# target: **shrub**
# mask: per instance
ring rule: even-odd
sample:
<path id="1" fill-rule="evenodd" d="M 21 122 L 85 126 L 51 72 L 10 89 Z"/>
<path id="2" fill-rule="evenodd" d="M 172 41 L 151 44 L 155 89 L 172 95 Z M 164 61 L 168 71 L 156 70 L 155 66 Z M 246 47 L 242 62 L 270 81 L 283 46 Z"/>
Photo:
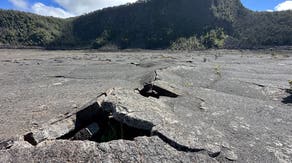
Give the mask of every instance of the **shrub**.
<path id="1" fill-rule="evenodd" d="M 223 48 L 225 43 L 225 40 L 229 37 L 223 32 L 225 31 L 221 28 L 216 28 L 218 29 L 213 29 L 208 32 L 203 36 L 201 36 L 201 41 L 203 45 L 207 48 Z"/>
<path id="2" fill-rule="evenodd" d="M 173 50 L 188 50 L 188 51 L 200 49 L 204 49 L 204 47 L 201 43 L 199 39 L 198 40 L 196 36 L 192 36 L 194 37 L 186 38 L 180 38 L 172 43 L 170 49 Z"/>
<path id="3" fill-rule="evenodd" d="M 228 39 L 228 36 L 225 34 L 223 29 L 221 28 L 216 28 L 218 29 L 213 29 L 208 32 L 200 37 L 200 39 L 199 39 L 195 36 L 189 37 L 191 38 L 180 38 L 174 42 L 172 43 L 170 48 L 173 50 L 189 50 L 189 51 L 193 50 L 209 48 L 223 48 L 225 47 L 225 43 Z"/>
<path id="4" fill-rule="evenodd" d="M 107 42 L 104 38 L 102 38 L 98 37 L 92 44 L 92 48 L 98 49 L 105 45 Z"/>
<path id="5" fill-rule="evenodd" d="M 109 36 L 110 36 L 108 31 L 105 30 L 100 36 L 96 38 L 96 39 L 92 44 L 92 48 L 97 49 L 101 48 L 102 47 L 108 43 Z"/>

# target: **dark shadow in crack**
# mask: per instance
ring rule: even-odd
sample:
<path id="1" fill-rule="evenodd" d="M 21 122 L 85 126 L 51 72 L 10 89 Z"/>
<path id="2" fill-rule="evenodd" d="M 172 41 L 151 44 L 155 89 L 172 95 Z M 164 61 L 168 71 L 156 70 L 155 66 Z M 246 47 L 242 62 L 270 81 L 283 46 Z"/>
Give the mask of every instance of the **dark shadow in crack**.
<path id="1" fill-rule="evenodd" d="M 209 153 L 207 150 L 198 148 L 191 148 L 185 145 L 177 143 L 176 141 L 169 138 L 164 135 L 158 131 L 153 130 L 153 126 L 149 127 L 146 129 L 141 129 L 140 124 L 144 124 L 147 122 L 142 120 L 131 118 L 126 115 L 122 116 L 121 115 L 115 119 L 113 115 L 118 114 L 110 108 L 114 105 L 108 102 L 103 102 L 100 106 L 95 100 L 85 105 L 81 110 L 62 119 L 50 124 L 45 130 L 50 131 L 45 134 L 52 134 L 50 137 L 56 136 L 57 133 L 64 133 L 59 131 L 59 130 L 63 128 L 56 128 L 56 126 L 67 126 L 62 129 L 68 129 L 68 119 L 75 121 L 75 125 L 71 126 L 71 131 L 67 133 L 61 135 L 54 139 L 73 140 L 87 140 L 94 141 L 99 143 L 104 142 L 108 142 L 114 140 L 133 140 L 138 137 L 143 136 L 157 136 L 163 141 L 175 149 L 179 151 L 186 152 L 199 152 L 208 155 L 213 158 L 220 156 L 220 152 L 214 153 Z M 33 135 L 33 133 L 30 133 L 26 135 L 25 134 L 24 139 L 33 145 L 36 145 L 42 141 L 46 141 L 43 139 L 40 141 L 36 141 L 35 136 L 37 137 L 37 135 Z M 4 143 L 5 147 L 7 146 L 6 144 Z M 131 120 L 125 119 L 127 118 Z"/>
<path id="2" fill-rule="evenodd" d="M 162 140 L 174 148 L 179 151 L 188 152 L 197 152 L 204 151 L 204 149 L 193 149 L 186 146 L 181 145 L 174 141 L 168 138 L 159 132 L 158 131 L 154 131 L 153 134 L 153 135 L 157 136 Z"/>
<path id="3" fill-rule="evenodd" d="M 213 158 L 217 158 L 220 154 L 222 152 L 217 152 L 213 153 L 206 151 L 208 150 L 197 148 L 191 148 L 189 147 L 178 143 L 173 140 L 169 139 L 169 138 L 162 134 L 158 131 L 153 131 L 153 135 L 157 136 L 166 143 L 173 147 L 174 148 L 179 151 L 188 152 L 193 152 L 198 153 L 198 152 L 202 153 L 206 153 L 208 155 Z"/>
<path id="4" fill-rule="evenodd" d="M 148 136 L 148 138 L 151 134 L 151 130 L 145 130 L 132 127 L 129 126 L 118 121 L 111 117 L 99 117 L 100 119 L 85 127 L 79 130 L 75 130 L 58 138 L 58 139 L 79 140 L 87 140 L 94 141 L 99 143 L 104 142 L 109 142 L 109 141 L 122 139 L 127 140 L 133 140 L 137 137 L 142 136 Z"/>
<path id="5" fill-rule="evenodd" d="M 142 96 L 147 97 L 153 97 L 158 99 L 162 96 L 174 98 L 178 97 L 179 95 L 176 94 L 167 90 L 152 84 L 148 84 L 146 85 L 145 85 L 143 89 L 139 91 Z"/>
<path id="6" fill-rule="evenodd" d="M 106 142 L 119 139 L 132 140 L 139 136 L 150 136 L 152 127 L 148 130 L 139 129 L 134 127 L 129 126 L 124 123 L 118 121 L 113 118 L 112 113 L 107 111 L 101 107 L 99 105 L 96 100 L 90 102 L 83 107 L 76 113 L 74 113 L 52 123 L 51 123 L 43 129 L 41 129 L 36 132 L 31 132 L 25 135 L 23 139 L 33 145 L 37 145 L 39 143 L 48 139 L 56 139 L 79 140 L 87 140 L 99 142 Z M 64 134 L 63 130 L 70 131 Z M 73 126 L 69 122 L 75 122 Z"/>
<path id="7" fill-rule="evenodd" d="M 287 97 L 283 98 L 282 103 L 287 104 L 292 104 L 292 90 L 286 90 L 286 91 L 289 95 Z"/>
<path id="8" fill-rule="evenodd" d="M 72 131 L 66 134 L 67 135 L 72 135 L 72 136 L 80 130 L 87 126 L 88 126 L 94 122 L 97 116 L 99 116 L 102 112 L 97 102 L 95 101 L 91 101 L 82 107 L 78 112 L 64 116 L 64 117 L 53 122 L 41 128 L 34 132 L 31 132 L 25 135 L 24 136 L 24 140 L 28 142 L 33 145 L 37 145 L 37 144 L 50 138 L 50 139 L 58 137 L 62 137 L 62 134 L 64 130 L 68 130 Z M 70 126 L 70 122 L 68 125 L 68 121 L 72 122 L 75 124 Z"/>
<path id="9" fill-rule="evenodd" d="M 134 140 L 134 138 L 141 136 L 151 136 L 151 130 L 144 130 L 129 126 L 123 123 L 116 120 L 112 117 L 112 113 L 105 111 L 97 105 L 90 106 L 92 109 L 87 110 L 77 114 L 77 118 L 74 130 L 56 139 L 82 140 L 88 140 L 98 142 L 109 142 L 109 141 L 122 139 L 127 140 Z"/>

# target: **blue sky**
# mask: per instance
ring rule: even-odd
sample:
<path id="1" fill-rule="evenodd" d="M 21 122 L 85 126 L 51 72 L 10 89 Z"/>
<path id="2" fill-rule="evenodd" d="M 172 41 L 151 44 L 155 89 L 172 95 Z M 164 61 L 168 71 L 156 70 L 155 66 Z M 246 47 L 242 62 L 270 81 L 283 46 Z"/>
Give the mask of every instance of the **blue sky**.
<path id="1" fill-rule="evenodd" d="M 59 3 L 57 3 L 53 0 L 27 0 L 25 1 L 29 4 L 34 4 L 38 2 L 40 2 L 48 6 L 60 7 L 62 7 L 57 4 Z M 3 9 L 10 9 L 21 10 L 23 9 L 16 7 L 18 6 L 13 5 L 13 3 L 11 1 L 7 0 L 0 0 L 0 8 Z"/>
<path id="2" fill-rule="evenodd" d="M 259 11 L 273 10 L 278 4 L 285 2 L 285 0 L 241 0 L 244 6 L 252 10 Z"/>
<path id="3" fill-rule="evenodd" d="M 99 9 L 106 7 L 127 3 L 131 3 L 137 0 L 0 0 L 0 8 L 5 9 L 10 9 L 26 11 L 31 12 L 42 15 L 49 16 L 61 17 L 63 18 L 75 16 L 90 12 Z M 292 9 L 292 0 L 241 0 L 245 7 L 255 11 L 280 11 L 290 9 Z"/>

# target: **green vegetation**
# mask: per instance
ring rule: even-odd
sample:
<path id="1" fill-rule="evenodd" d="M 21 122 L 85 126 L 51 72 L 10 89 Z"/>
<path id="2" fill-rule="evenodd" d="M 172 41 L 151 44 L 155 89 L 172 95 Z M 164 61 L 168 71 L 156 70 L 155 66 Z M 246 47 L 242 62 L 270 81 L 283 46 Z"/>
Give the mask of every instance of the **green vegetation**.
<path id="1" fill-rule="evenodd" d="M 71 19 L 60 19 L 49 17 L 45 17 L 21 12 L 0 10 L 0 44 L 19 45 L 24 45 L 29 46 L 34 45 L 55 48 L 101 48 L 105 46 L 112 45 L 121 49 L 128 48 L 162 49 L 169 48 L 176 50 L 192 50 L 206 48 L 255 48 L 265 46 L 269 46 L 292 45 L 292 11 L 278 12 L 253 12 L 243 7 L 240 0 L 140 0 L 137 3 L 108 8 L 94 12 Z"/>
<path id="2" fill-rule="evenodd" d="M 237 47 L 250 47 L 269 46 L 292 45 L 292 11 L 286 11 L 282 12 L 248 12 L 247 14 L 239 16 L 238 19 L 234 25 L 235 32 L 234 37 L 238 42 Z"/>
<path id="3" fill-rule="evenodd" d="M 208 24 L 211 22 L 208 21 L 217 22 L 213 16 L 212 18 L 212 13 L 205 9 L 211 5 L 209 1 L 201 1 L 199 2 L 191 0 L 150 0 L 148 1 L 140 1 L 134 4 L 120 6 L 105 9 L 81 16 L 77 18 L 73 21 L 73 36 L 85 44 L 89 44 L 100 38 L 105 30 L 110 32 L 108 42 L 116 45 L 121 48 L 136 48 L 159 49 L 168 48 L 172 42 L 181 37 L 189 37 L 195 33 L 197 34 L 204 33 Z M 199 14 L 192 14 L 194 11 L 199 12 L 205 16 L 203 17 Z"/>
<path id="4" fill-rule="evenodd" d="M 102 35 L 97 38 L 96 39 L 93 43 L 92 46 L 92 48 L 98 49 L 104 46 L 109 43 L 108 39 L 110 39 L 110 37 L 109 32 L 105 30 L 102 34 L 100 34 Z"/>
<path id="5" fill-rule="evenodd" d="M 194 50 L 203 49 L 205 48 L 200 41 L 196 36 L 192 36 L 194 37 L 186 38 L 180 38 L 171 44 L 171 45 L 170 49 L 173 50 L 180 50 L 178 51 L 185 50 L 191 51 Z"/>
<path id="6" fill-rule="evenodd" d="M 22 12 L 7 10 L 9 11 L 0 10 L 0 42 L 3 44 L 15 45 L 38 46 L 45 46 L 52 42 L 61 35 L 61 29 L 66 20 L 63 20 L 51 17 L 44 17 L 32 14 Z"/>
<path id="7" fill-rule="evenodd" d="M 229 37 L 223 32 L 225 31 L 221 28 L 217 28 L 219 29 L 215 29 L 211 30 L 204 35 L 202 35 L 199 39 L 195 36 L 193 36 L 189 38 L 180 38 L 172 43 L 170 47 L 171 50 L 186 50 L 190 51 L 193 50 L 197 50 L 209 48 L 223 48 L 225 44 L 225 40 Z"/>
<path id="8" fill-rule="evenodd" d="M 211 30 L 206 34 L 207 35 L 201 36 L 201 41 L 203 45 L 207 48 L 223 48 L 225 44 L 225 40 L 229 37 L 223 32 L 225 31 L 221 28 L 217 28 L 219 29 Z"/>
<path id="9" fill-rule="evenodd" d="M 222 74 L 221 76 L 221 65 L 216 64 L 214 67 L 214 71 L 216 75 L 218 75 L 221 79 Z"/>

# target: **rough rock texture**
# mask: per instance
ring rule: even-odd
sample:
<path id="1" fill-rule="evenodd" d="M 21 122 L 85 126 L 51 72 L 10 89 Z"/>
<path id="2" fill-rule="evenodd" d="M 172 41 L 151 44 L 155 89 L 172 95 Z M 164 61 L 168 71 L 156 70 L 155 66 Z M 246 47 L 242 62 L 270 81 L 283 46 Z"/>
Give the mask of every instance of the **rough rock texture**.
<path id="1" fill-rule="evenodd" d="M 85 131 L 87 127 L 91 126 L 94 119 L 98 117 L 97 115 L 99 110 L 95 108 L 99 108 L 98 103 L 93 101 L 88 103 L 79 109 L 79 111 L 72 112 L 65 115 L 56 119 L 53 119 L 49 121 L 49 122 L 42 125 L 38 128 L 31 131 L 24 135 L 24 139 L 34 145 L 38 145 L 37 144 L 46 140 L 54 140 L 59 138 L 75 130 L 79 130 L 85 127 L 84 129 Z M 98 126 L 96 126 L 94 130 L 98 130 Z"/>
<path id="2" fill-rule="evenodd" d="M 62 140 L 54 141 L 50 141 L 44 142 L 33 148 L 22 148 L 12 149 L 4 151 L 0 151 L 0 162 L 33 162 L 56 162 L 150 162 L 170 162 L 168 161 L 177 162 L 218 162 L 214 159 L 210 158 L 204 154 L 198 153 L 191 153 L 181 152 L 174 149 L 156 137 L 146 138 L 148 137 L 141 137 L 133 141 L 118 140 L 107 143 L 98 144 L 94 142 L 86 141 L 66 141 Z"/>
<path id="3" fill-rule="evenodd" d="M 100 53 L 76 51 L 35 51 L 1 50 L 0 79 L 0 108 L 2 112 L 0 116 L 0 162 L 45 162 L 76 162 L 80 161 L 99 162 L 117 162 L 121 161 L 130 162 L 227 162 L 231 161 L 242 162 L 292 162 L 292 109 L 290 85 L 288 81 L 292 79 L 292 61 L 290 51 L 274 51 L 272 56 L 269 51 L 230 51 L 224 50 L 187 53 L 176 53 L 160 52 Z M 103 124 L 110 121 L 98 121 L 100 114 L 127 126 L 148 131 L 150 135 L 137 134 L 134 140 L 115 140 L 102 143 L 87 141 L 74 141 L 57 139 L 68 133 L 82 131 L 93 122 L 103 130 Z M 36 140 L 33 146 L 23 140 L 23 136 L 29 133 L 35 133 L 30 137 Z"/>

